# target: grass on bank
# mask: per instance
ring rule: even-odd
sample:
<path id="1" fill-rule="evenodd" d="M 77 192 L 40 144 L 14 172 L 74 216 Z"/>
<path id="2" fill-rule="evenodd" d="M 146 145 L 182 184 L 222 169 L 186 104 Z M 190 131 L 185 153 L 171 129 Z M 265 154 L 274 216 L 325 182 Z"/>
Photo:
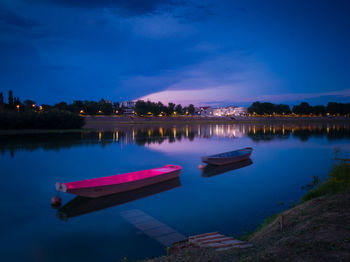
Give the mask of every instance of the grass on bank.
<path id="1" fill-rule="evenodd" d="M 333 164 L 332 168 L 326 181 L 320 183 L 316 188 L 312 189 L 305 195 L 301 199 L 300 203 L 303 203 L 309 200 L 320 197 L 325 196 L 330 196 L 335 194 L 340 193 L 350 188 L 350 163 L 342 161 L 337 164 Z M 240 239 L 245 240 L 249 239 L 251 236 L 260 231 L 276 219 L 281 213 L 277 214 L 274 214 L 264 219 L 263 223 L 259 226 L 252 232 L 247 232 L 240 236 Z"/>
<path id="2" fill-rule="evenodd" d="M 350 188 L 350 163 L 349 163 L 343 161 L 338 164 L 334 164 L 327 180 L 318 185 L 315 189 L 311 189 L 301 200 L 301 203 L 321 196 L 332 195 L 339 193 L 349 188 Z"/>
<path id="3" fill-rule="evenodd" d="M 350 188 L 350 163 L 342 161 L 342 162 L 333 165 L 331 170 L 329 174 L 329 178 L 325 181 L 320 184 L 315 188 L 310 190 L 306 195 L 302 197 L 300 203 L 303 203 L 309 200 L 319 197 L 324 196 L 328 196 L 340 193 Z M 246 232 L 241 235 L 238 239 L 246 240 L 256 233 L 260 231 L 276 219 L 281 213 L 271 215 L 264 219 L 263 223 L 256 228 L 255 230 Z"/>

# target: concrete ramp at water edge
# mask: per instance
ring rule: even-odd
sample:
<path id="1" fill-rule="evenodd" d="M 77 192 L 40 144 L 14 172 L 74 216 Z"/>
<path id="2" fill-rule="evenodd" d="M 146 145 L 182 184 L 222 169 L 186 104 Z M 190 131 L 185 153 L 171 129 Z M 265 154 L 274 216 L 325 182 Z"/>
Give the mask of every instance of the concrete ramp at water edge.
<path id="1" fill-rule="evenodd" d="M 162 244 L 167 247 L 170 247 L 173 243 L 181 241 L 187 240 L 187 237 L 178 232 L 172 228 L 152 217 L 140 210 L 136 209 L 129 210 L 120 212 L 120 215 L 126 220 L 140 230 L 146 235 Z"/>

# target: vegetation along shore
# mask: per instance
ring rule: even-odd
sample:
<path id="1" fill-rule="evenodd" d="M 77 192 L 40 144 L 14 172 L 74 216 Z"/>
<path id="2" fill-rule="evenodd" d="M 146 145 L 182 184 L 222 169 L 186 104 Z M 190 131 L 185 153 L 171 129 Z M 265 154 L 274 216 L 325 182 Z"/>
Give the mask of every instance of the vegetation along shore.
<path id="1" fill-rule="evenodd" d="M 251 106 L 237 114 L 232 113 L 226 108 L 238 108 L 236 107 L 219 108 L 217 112 L 209 107 L 196 107 L 192 104 L 185 106 L 179 104 L 169 103 L 165 105 L 160 102 L 143 101 L 139 100 L 135 102 L 121 103 L 109 101 L 102 99 L 98 102 L 77 100 L 70 103 L 62 102 L 52 105 L 43 104 L 38 106 L 34 100 L 26 100 L 22 103 L 18 97 L 14 97 L 12 91 L 9 91 L 7 104 L 5 101 L 3 93 L 0 93 L 0 129 L 63 129 L 98 128 L 102 125 L 127 124 L 137 124 L 162 123 L 166 122 L 173 123 L 193 122 L 208 123 L 217 122 L 226 123 L 239 122 L 294 121 L 344 121 L 350 119 L 350 103 L 341 103 L 329 102 L 326 106 L 322 105 L 311 106 L 306 101 L 292 107 L 284 104 L 275 104 L 267 102 L 254 102 Z"/>
<path id="2" fill-rule="evenodd" d="M 279 214 L 274 215 L 266 219 L 264 223 L 256 230 L 241 237 L 241 239 L 253 244 L 253 247 L 245 249 L 234 248 L 223 251 L 218 251 L 208 248 L 202 248 L 191 245 L 186 246 L 178 244 L 173 245 L 168 251 L 169 255 L 149 260 L 147 262 L 188 261 L 238 261 L 242 262 L 263 261 L 350 261 L 350 223 L 349 219 L 350 213 L 350 162 L 342 161 L 339 163 L 335 163 L 326 181 L 320 183 L 316 177 L 311 184 L 316 187 L 310 190 L 301 200 L 299 204 Z M 283 224 L 281 225 L 282 218 L 283 216 Z"/>

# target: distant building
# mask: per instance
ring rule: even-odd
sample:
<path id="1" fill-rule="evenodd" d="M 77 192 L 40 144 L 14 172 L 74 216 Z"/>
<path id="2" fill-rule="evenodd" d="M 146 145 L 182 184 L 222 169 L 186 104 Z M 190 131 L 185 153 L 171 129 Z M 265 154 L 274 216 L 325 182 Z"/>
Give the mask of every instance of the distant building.
<path id="1" fill-rule="evenodd" d="M 213 111 L 214 116 L 224 117 L 225 116 L 244 116 L 248 114 L 247 108 L 243 107 L 227 106 L 229 107 L 224 107 L 214 108 Z"/>
<path id="2" fill-rule="evenodd" d="M 213 109 L 213 108 L 209 106 L 204 106 L 206 107 L 196 107 L 195 110 L 195 115 L 206 116 L 214 116 Z"/>
<path id="3" fill-rule="evenodd" d="M 135 108 L 135 102 L 133 101 L 124 101 L 123 103 L 122 101 L 122 106 L 128 108 Z"/>
<path id="4" fill-rule="evenodd" d="M 233 106 L 228 106 L 230 107 L 226 107 L 214 108 L 213 110 L 214 116 L 231 116 L 235 113 L 234 112 L 235 107 Z"/>
<path id="5" fill-rule="evenodd" d="M 232 113 L 236 116 L 248 116 L 248 108 L 244 107 L 235 107 L 234 109 L 234 113 Z"/>
<path id="6" fill-rule="evenodd" d="M 134 110 L 135 106 L 135 102 L 133 101 L 125 101 L 121 103 L 121 105 L 123 108 L 123 115 L 134 115 L 135 111 Z"/>
<path id="7" fill-rule="evenodd" d="M 123 111 L 123 115 L 134 115 L 135 112 L 133 108 L 124 108 Z"/>

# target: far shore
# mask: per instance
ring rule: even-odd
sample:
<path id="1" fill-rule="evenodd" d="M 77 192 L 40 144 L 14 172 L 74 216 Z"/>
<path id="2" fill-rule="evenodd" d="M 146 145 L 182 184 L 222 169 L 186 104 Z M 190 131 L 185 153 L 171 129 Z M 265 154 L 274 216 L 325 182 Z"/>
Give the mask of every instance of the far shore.
<path id="1" fill-rule="evenodd" d="M 343 123 L 350 124 L 350 118 L 342 117 L 241 117 L 234 119 L 226 117 L 206 117 L 186 116 L 166 117 L 162 117 L 112 116 L 84 116 L 85 120 L 85 124 L 82 129 L 0 129 L 0 136 L 5 135 L 47 134 L 73 133 L 77 132 L 93 130 L 107 130 L 117 128 L 128 128 L 128 126 L 156 126 L 160 125 L 163 126 L 182 125 L 217 124 L 251 124 L 259 126 L 262 125 L 284 125 L 288 126 L 301 125 L 308 125 L 341 124 Z"/>
<path id="2" fill-rule="evenodd" d="M 308 123 L 316 123 L 339 122 L 350 122 L 350 118 L 344 117 L 236 117 L 232 118 L 228 117 L 209 117 L 187 116 L 165 117 L 148 117 L 126 116 L 86 116 L 85 118 L 86 122 L 83 129 L 91 129 L 116 126 L 121 125 L 134 125 L 173 124 L 209 124 L 213 123 L 230 124 L 252 123 L 252 124 L 290 123 L 299 123 L 303 124 Z"/>

